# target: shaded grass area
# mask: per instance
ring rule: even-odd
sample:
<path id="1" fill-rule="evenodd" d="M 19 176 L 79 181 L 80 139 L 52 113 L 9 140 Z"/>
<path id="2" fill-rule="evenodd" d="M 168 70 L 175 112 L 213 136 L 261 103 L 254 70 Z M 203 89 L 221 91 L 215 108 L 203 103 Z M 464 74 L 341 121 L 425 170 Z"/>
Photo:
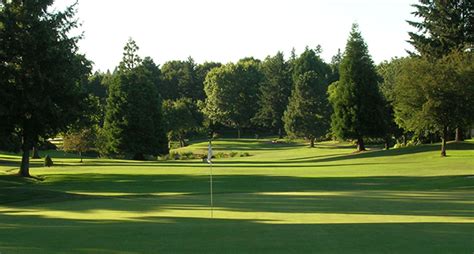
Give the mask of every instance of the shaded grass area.
<path id="1" fill-rule="evenodd" d="M 318 148 L 310 149 L 299 144 L 286 144 L 282 149 L 269 149 L 273 145 L 267 141 L 235 140 L 216 141 L 215 150 L 233 150 L 241 146 L 255 156 L 244 158 L 216 160 L 214 166 L 214 219 L 209 219 L 209 166 L 198 161 L 148 162 L 90 159 L 80 165 L 76 159 L 57 159 L 58 166 L 49 169 L 40 167 L 37 160 L 32 172 L 45 180 L 23 179 L 9 175 L 8 170 L 18 162 L 18 157 L 6 155 L 0 159 L 0 188 L 0 252 L 5 253 L 472 253 L 474 246 L 474 142 L 450 144 L 449 158 L 438 158 L 438 146 L 432 145 L 385 151 L 376 150 L 365 153 L 354 154 L 351 146 L 334 143 L 319 144 Z M 189 149 L 202 149 L 206 143 L 193 144 Z"/>

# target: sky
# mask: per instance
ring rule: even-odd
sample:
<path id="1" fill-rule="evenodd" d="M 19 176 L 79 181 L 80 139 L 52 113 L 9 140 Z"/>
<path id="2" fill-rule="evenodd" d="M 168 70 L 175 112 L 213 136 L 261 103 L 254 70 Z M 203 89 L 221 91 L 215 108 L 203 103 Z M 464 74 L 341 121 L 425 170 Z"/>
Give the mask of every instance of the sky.
<path id="1" fill-rule="evenodd" d="M 78 0 L 78 11 L 76 15 L 82 25 L 79 30 L 84 32 L 84 37 L 79 43 L 80 52 L 94 62 L 94 70 L 113 70 L 121 61 L 124 44 L 132 37 L 140 47 L 139 56 L 150 56 L 158 64 L 173 60 L 185 60 L 190 56 L 198 63 L 212 61 L 224 63 L 235 62 L 244 57 L 253 57 L 261 59 L 281 51 L 288 57 L 293 47 L 298 55 L 308 46 L 313 49 L 320 44 L 323 51 L 321 55 L 323 59 L 329 62 L 339 49 L 344 50 L 352 24 L 357 22 L 375 63 L 406 55 L 406 50 L 412 48 L 407 42 L 408 32 L 413 30 L 405 21 L 414 19 L 411 13 L 414 9 L 410 6 L 418 0 L 165 0 Z M 57 0 L 52 8 L 60 10 L 74 2 L 74 0 Z"/>

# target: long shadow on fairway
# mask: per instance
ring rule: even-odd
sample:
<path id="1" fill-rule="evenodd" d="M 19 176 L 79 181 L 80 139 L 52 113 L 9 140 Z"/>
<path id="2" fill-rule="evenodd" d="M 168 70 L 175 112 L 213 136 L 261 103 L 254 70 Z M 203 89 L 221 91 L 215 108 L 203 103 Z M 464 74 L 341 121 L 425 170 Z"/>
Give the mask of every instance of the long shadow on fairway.
<path id="1" fill-rule="evenodd" d="M 137 221 L 105 220 L 101 221 L 60 219 L 40 216 L 21 216 L 0 214 L 0 251 L 7 253 L 408 253 L 428 253 L 432 254 L 451 253 L 470 253 L 474 247 L 472 236 L 473 225 L 456 223 L 368 223 L 344 224 L 267 224 L 252 220 L 210 219 L 169 217 L 143 217 Z"/>
<path id="2" fill-rule="evenodd" d="M 233 175 L 217 176 L 214 179 L 215 204 L 220 208 L 233 211 L 296 213 L 329 213 L 407 215 L 463 216 L 474 217 L 474 198 L 470 194 L 474 188 L 474 178 L 469 176 L 411 177 L 352 177 L 330 178 L 307 178 L 279 176 Z M 0 179 L 0 204 L 11 208 L 31 205 L 67 211 L 84 211 L 101 210 L 138 212 L 173 208 L 186 210 L 195 207 L 206 207 L 208 203 L 209 176 L 171 175 L 126 175 L 82 174 L 80 175 L 56 175 L 54 181 L 41 183 L 8 184 Z M 97 200 L 93 202 L 82 202 L 80 206 L 72 206 L 61 204 L 65 201 L 76 201 L 79 200 Z M 169 193 L 183 194 L 165 196 Z"/>

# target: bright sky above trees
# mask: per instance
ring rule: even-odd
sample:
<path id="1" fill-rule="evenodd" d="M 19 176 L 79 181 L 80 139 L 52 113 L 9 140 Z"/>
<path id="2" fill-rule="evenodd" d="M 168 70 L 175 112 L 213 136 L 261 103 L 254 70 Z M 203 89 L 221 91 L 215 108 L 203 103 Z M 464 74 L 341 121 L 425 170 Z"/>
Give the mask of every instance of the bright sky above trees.
<path id="1" fill-rule="evenodd" d="M 406 55 L 405 49 L 411 49 L 410 45 L 405 41 L 409 39 L 407 32 L 411 29 L 405 20 L 414 18 L 410 13 L 415 9 L 410 6 L 417 0 L 224 0 L 170 0 L 164 1 L 136 0 L 132 1 L 118 0 L 79 0 L 78 15 L 85 37 L 79 44 L 82 52 L 86 53 L 88 58 L 95 62 L 95 69 L 105 70 L 114 68 L 120 61 L 125 43 L 131 36 L 140 47 L 139 55 L 150 56 L 159 64 L 172 60 L 183 60 L 191 55 L 198 63 L 206 61 L 235 62 L 242 57 L 253 56 L 261 59 L 280 50 L 288 57 L 293 46 L 297 53 L 301 53 L 306 45 L 313 48 L 320 43 L 323 49 L 322 57 L 328 61 L 337 52 L 338 48 L 343 49 L 353 22 L 359 22 L 361 32 L 369 46 L 369 50 L 376 63 L 393 57 Z M 56 0 L 56 8 L 61 9 L 65 6 L 74 2 L 73 0 Z"/>

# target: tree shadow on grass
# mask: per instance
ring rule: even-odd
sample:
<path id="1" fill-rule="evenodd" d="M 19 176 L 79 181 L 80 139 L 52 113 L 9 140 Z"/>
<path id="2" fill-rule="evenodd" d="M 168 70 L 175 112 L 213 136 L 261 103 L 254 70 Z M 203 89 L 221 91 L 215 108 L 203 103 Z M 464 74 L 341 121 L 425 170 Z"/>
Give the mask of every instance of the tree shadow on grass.
<path id="1" fill-rule="evenodd" d="M 394 149 L 388 150 L 381 150 L 369 151 L 360 153 L 336 154 L 321 155 L 317 155 L 313 157 L 307 156 L 308 157 L 293 158 L 289 159 L 287 163 L 302 162 L 310 163 L 323 162 L 331 162 L 344 160 L 361 159 L 370 158 L 389 157 L 429 152 L 437 151 L 440 149 L 439 145 L 434 144 L 432 145 L 421 145 L 417 146 Z M 474 150 L 474 143 L 470 142 L 459 142 L 455 143 L 450 143 L 448 146 L 448 156 L 450 151 L 455 150 Z M 285 162 L 273 162 L 281 164 Z M 270 163 L 268 162 L 262 162 L 265 163 Z"/>
<path id="2" fill-rule="evenodd" d="M 0 215 L 0 251 L 7 253 L 365 253 L 428 253 L 432 254 L 443 253 L 470 253 L 474 247 L 472 236 L 473 225 L 457 223 L 388 223 L 322 224 L 275 224 L 254 220 L 216 219 L 145 216 L 136 221 L 107 220 L 99 221 L 64 219 L 36 216 Z"/>
<path id="3" fill-rule="evenodd" d="M 323 178 L 241 175 L 215 175 L 214 181 L 215 205 L 224 209 L 246 212 L 315 213 L 331 213 L 407 215 L 460 216 L 474 217 L 474 207 L 472 193 L 474 186 L 474 179 L 470 176 L 410 177 L 357 177 Z M 193 207 L 204 207 L 208 205 L 209 177 L 202 175 L 125 175 L 81 174 L 79 175 L 57 175 L 53 181 L 41 183 L 26 183 L 14 186 L 0 186 L 0 205 L 12 208 L 29 206 L 53 208 L 57 210 L 74 211 L 111 210 L 137 212 L 164 209 L 171 207 L 186 209 Z M 72 207 L 61 203 L 67 201 L 80 201 L 91 200 Z"/>

